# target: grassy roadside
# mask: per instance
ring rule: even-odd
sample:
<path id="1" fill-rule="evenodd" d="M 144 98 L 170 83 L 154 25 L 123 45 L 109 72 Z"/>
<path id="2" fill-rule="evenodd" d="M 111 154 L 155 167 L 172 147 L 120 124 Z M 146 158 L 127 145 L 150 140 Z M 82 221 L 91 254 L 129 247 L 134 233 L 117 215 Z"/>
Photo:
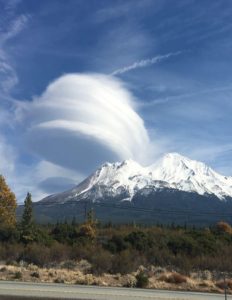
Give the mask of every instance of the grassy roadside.
<path id="1" fill-rule="evenodd" d="M 23 266 L 17 265 L 0 265 L 0 280 L 9 281 L 43 283 L 62 283 L 67 284 L 90 285 L 110 287 L 125 287 L 159 289 L 167 290 L 186 291 L 200 292 L 223 293 L 224 289 L 224 283 L 221 277 L 209 271 L 192 272 L 188 275 L 181 274 L 176 271 L 165 268 L 152 266 L 148 267 L 141 266 L 134 272 L 123 274 L 118 273 L 114 274 L 107 273 L 97 274 L 90 273 L 91 268 L 88 262 L 83 260 L 81 261 L 64 262 L 61 264 L 51 267 L 41 267 L 31 264 Z M 228 294 L 232 294 L 232 281 L 231 277 L 227 276 Z"/>
<path id="2" fill-rule="evenodd" d="M 3 300 L 21 300 L 25 299 L 36 300 L 42 299 L 45 300 L 72 300 L 74 299 L 64 298 L 58 298 L 60 299 L 54 298 L 49 298 L 51 297 L 47 298 L 36 297 L 26 296 L 28 297 L 22 296 L 2 296 L 1 294 L 0 299 Z"/>

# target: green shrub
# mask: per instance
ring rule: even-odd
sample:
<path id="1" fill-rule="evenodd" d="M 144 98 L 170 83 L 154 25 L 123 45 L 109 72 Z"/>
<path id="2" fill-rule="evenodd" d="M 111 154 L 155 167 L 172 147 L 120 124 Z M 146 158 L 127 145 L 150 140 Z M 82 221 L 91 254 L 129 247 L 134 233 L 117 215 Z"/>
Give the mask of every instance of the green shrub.
<path id="1" fill-rule="evenodd" d="M 154 242 L 155 241 L 151 239 L 150 235 L 147 234 L 142 231 L 132 231 L 125 239 L 125 241 L 129 242 L 132 246 L 135 249 L 139 251 L 144 251 L 148 249 L 153 246 Z"/>
<path id="2" fill-rule="evenodd" d="M 143 272 L 142 271 L 140 272 L 136 275 L 136 281 L 137 279 L 136 286 L 136 287 L 141 288 L 146 288 L 148 286 L 149 282 L 148 276 Z"/>
<path id="3" fill-rule="evenodd" d="M 33 272 L 32 274 L 31 272 L 31 277 L 38 278 L 40 278 L 40 274 L 37 272 Z"/>
<path id="4" fill-rule="evenodd" d="M 129 243 L 127 243 L 123 237 L 119 235 L 114 235 L 107 243 L 104 247 L 113 253 L 117 253 L 127 249 L 129 247 Z"/>
<path id="5" fill-rule="evenodd" d="M 54 283 L 63 283 L 61 284 L 65 283 L 64 279 L 58 278 L 57 277 L 54 281 Z"/>
<path id="6" fill-rule="evenodd" d="M 144 257 L 141 255 L 136 251 L 127 249 L 117 254 L 113 257 L 111 273 L 115 274 L 116 273 L 127 274 L 137 270 L 139 266 L 140 265 L 144 265 L 145 263 Z"/>
<path id="7" fill-rule="evenodd" d="M 112 267 L 112 255 L 107 251 L 103 249 L 98 249 L 98 251 L 91 257 L 90 262 L 92 265 L 92 273 L 96 274 L 100 274 L 110 272 L 110 271 Z"/>
<path id="8" fill-rule="evenodd" d="M 6 272 L 7 270 L 7 268 L 6 267 L 2 267 L 0 270 L 0 272 Z"/>
<path id="9" fill-rule="evenodd" d="M 47 247 L 36 244 L 31 244 L 26 247 L 24 252 L 23 255 L 22 259 L 28 263 L 31 263 L 42 267 L 51 262 L 50 251 L 51 250 Z"/>
<path id="10" fill-rule="evenodd" d="M 16 271 L 18 272 L 15 272 L 14 277 L 14 279 L 22 279 L 22 273 L 20 271 Z"/>
<path id="11" fill-rule="evenodd" d="M 61 267 L 61 268 L 70 270 L 74 270 L 75 269 L 77 265 L 75 261 L 71 260 L 69 260 L 62 262 Z"/>

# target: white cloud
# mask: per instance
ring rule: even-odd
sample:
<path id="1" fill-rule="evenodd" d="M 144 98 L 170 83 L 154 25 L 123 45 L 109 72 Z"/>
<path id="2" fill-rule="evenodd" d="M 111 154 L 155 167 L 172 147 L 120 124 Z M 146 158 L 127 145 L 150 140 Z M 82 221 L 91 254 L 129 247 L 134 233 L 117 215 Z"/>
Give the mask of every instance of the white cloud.
<path id="1" fill-rule="evenodd" d="M 32 165 L 26 165 L 20 162 L 14 148 L 11 145 L 7 144 L 6 139 L 0 134 L 0 174 L 4 176 L 7 182 L 16 195 L 17 199 L 19 203 L 23 201 L 25 197 L 27 192 L 31 192 L 33 196 L 33 201 L 41 200 L 44 197 L 55 192 L 58 192 L 74 186 L 84 178 L 80 173 L 67 169 L 43 160 L 36 163 Z"/>
<path id="2" fill-rule="evenodd" d="M 9 95 L 11 91 L 18 83 L 18 77 L 13 64 L 11 58 L 8 53 L 7 46 L 8 41 L 18 35 L 26 26 L 30 16 L 22 14 L 18 16 L 15 16 L 15 9 L 20 1 L 16 0 L 11 0 L 4 6 L 5 12 L 5 21 L 0 29 L 0 87 L 1 97 Z"/>
<path id="3" fill-rule="evenodd" d="M 39 184 L 38 183 L 38 188 L 45 193 L 49 194 L 61 192 L 70 188 L 71 188 L 76 185 L 80 182 L 85 178 L 83 175 L 78 172 L 59 166 L 47 161 L 42 161 L 40 162 L 39 162 L 35 169 L 36 179 Z M 40 201 L 41 197 L 37 199 Z"/>
<path id="4" fill-rule="evenodd" d="M 113 77 L 99 74 L 70 74 L 61 77 L 50 84 L 42 96 L 35 99 L 31 102 L 23 103 L 18 104 L 17 116 L 27 128 L 25 137 L 32 152 L 45 160 L 64 167 L 78 171 L 88 173 L 105 161 L 110 161 L 121 160 L 129 158 L 144 162 L 149 156 L 150 143 L 148 135 L 142 120 L 134 109 L 134 101 L 133 97 L 120 80 Z"/>
<path id="5" fill-rule="evenodd" d="M 165 104 L 171 102 L 172 104 L 175 100 L 175 102 L 179 102 L 187 99 L 190 98 L 207 95 L 223 92 L 230 91 L 232 90 L 232 86 L 230 85 L 228 86 L 224 86 L 208 89 L 203 90 L 199 90 L 195 92 L 181 94 L 172 96 L 168 96 L 160 98 L 155 99 L 148 102 L 140 102 L 140 107 L 146 107 L 150 108 L 153 106 Z"/>
<path id="6" fill-rule="evenodd" d="M 17 170 L 12 174 L 10 178 L 11 185 L 17 196 L 19 202 L 22 202 L 25 196 L 28 191 L 33 194 L 33 201 L 37 201 L 40 200 L 49 194 L 61 192 L 78 184 L 84 177 L 79 173 L 59 166 L 47 161 L 42 160 L 32 166 L 20 165 L 19 163 L 17 166 Z"/>
<path id="7" fill-rule="evenodd" d="M 22 0 L 9 0 L 5 3 L 4 4 L 5 6 L 5 10 L 9 13 L 10 13 L 14 12 L 17 6 L 21 1 Z"/>
<path id="8" fill-rule="evenodd" d="M 123 84 L 123 82 L 111 76 L 96 74 L 70 74 L 61 77 L 50 84 L 42 95 L 31 101 L 15 101 L 11 111 L 16 104 L 16 109 L 13 117 L 8 109 L 0 111 L 0 125 L 5 127 L 7 119 L 14 120 L 11 130 L 17 130 L 17 135 L 20 135 L 20 145 L 9 146 L 4 138 L 0 135 L 0 154 L 1 158 L 0 171 L 6 178 L 12 189 L 16 194 L 19 202 L 23 201 L 28 191 L 32 193 L 34 201 L 40 200 L 49 194 L 65 190 L 77 184 L 102 163 L 130 158 L 144 162 L 148 159 L 151 146 L 148 135 L 142 120 L 134 109 L 135 103 L 133 97 Z M 27 163 L 21 158 L 27 156 Z"/>
<path id="9" fill-rule="evenodd" d="M 9 24 L 7 30 L 3 31 L 0 35 L 0 45 L 2 45 L 12 38 L 19 34 L 25 27 L 28 21 L 29 17 L 29 16 L 22 14 L 12 20 Z"/>
<path id="10" fill-rule="evenodd" d="M 16 156 L 13 149 L 10 145 L 8 145 L 5 139 L 1 134 L 0 136 L 0 155 L 1 161 L 0 170 L 0 174 L 5 174 L 8 176 L 10 176 L 14 171 L 15 164 L 14 164 L 16 157 Z"/>
<path id="11" fill-rule="evenodd" d="M 14 69 L 11 65 L 7 56 L 4 52 L 0 50 L 0 91 L 5 95 L 7 95 L 18 82 L 18 77 Z"/>
<path id="12" fill-rule="evenodd" d="M 120 68 L 112 72 L 112 75 L 116 75 L 125 73 L 138 68 L 143 68 L 160 62 L 169 58 L 170 57 L 174 56 L 179 55 L 183 52 L 179 51 L 177 52 L 169 53 L 164 55 L 160 55 L 147 59 L 142 60 L 135 62 L 132 64 L 131 65 Z"/>

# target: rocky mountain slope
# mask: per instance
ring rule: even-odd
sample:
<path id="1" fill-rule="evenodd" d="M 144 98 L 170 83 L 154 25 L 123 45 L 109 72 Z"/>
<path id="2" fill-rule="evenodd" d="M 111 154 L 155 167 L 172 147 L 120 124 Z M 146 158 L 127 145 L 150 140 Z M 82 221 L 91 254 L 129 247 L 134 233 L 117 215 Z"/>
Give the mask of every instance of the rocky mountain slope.
<path id="1" fill-rule="evenodd" d="M 102 200 L 106 198 L 114 198 L 123 201 L 131 201 L 138 191 L 143 189 L 150 190 L 171 189 L 204 195 L 215 195 L 218 199 L 223 200 L 227 197 L 232 197 L 232 177 L 228 177 L 220 175 L 205 164 L 197 161 L 191 160 L 177 153 L 169 153 L 153 165 L 147 167 L 143 167 L 133 160 L 127 160 L 120 163 L 106 163 L 81 183 L 74 188 L 66 192 L 48 197 L 42 201 L 55 201 L 63 203 L 70 200 L 90 200 L 94 202 Z"/>
<path id="2" fill-rule="evenodd" d="M 170 153 L 163 156 L 160 160 L 148 167 L 143 167 L 136 162 L 131 160 L 127 160 L 123 162 L 109 163 L 105 163 L 91 175 L 78 185 L 70 190 L 46 197 L 35 205 L 35 212 L 37 219 L 52 222 L 55 220 L 66 220 L 74 217 L 82 221 L 85 216 L 85 211 L 91 207 L 93 208 L 98 219 L 102 221 L 125 222 L 137 221 L 141 223 L 149 223 L 166 222 L 200 224 L 212 224 L 220 220 L 232 221 L 232 177 L 227 177 L 219 174 L 202 162 L 191 160 L 176 153 Z"/>

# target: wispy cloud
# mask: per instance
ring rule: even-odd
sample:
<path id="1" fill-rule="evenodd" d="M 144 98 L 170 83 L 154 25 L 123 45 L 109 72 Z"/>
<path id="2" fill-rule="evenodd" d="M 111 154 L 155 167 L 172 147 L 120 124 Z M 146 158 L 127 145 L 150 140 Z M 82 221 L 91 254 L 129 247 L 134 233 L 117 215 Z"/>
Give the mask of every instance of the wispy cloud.
<path id="1" fill-rule="evenodd" d="M 17 15 L 15 11 L 17 6 L 20 2 L 20 0 L 11 0 L 6 3 L 3 8 L 4 14 L 4 21 L 0 23 L 0 83 L 1 99 L 4 95 L 4 97 L 9 96 L 10 92 L 14 86 L 19 82 L 18 77 L 12 62 L 12 60 L 8 52 L 8 42 L 19 34 L 26 26 L 28 22 L 30 16 L 25 14 Z"/>
<path id="2" fill-rule="evenodd" d="M 29 16 L 23 14 L 13 19 L 9 24 L 7 30 L 0 34 L 0 47 L 10 39 L 14 37 L 22 31 L 25 27 L 28 21 L 29 17 Z"/>
<path id="3" fill-rule="evenodd" d="M 225 86 L 214 88 L 202 90 L 190 93 L 186 93 L 178 95 L 162 97 L 163 98 L 158 98 L 148 102 L 149 101 L 146 101 L 139 103 L 140 107 L 151 107 L 153 106 L 165 104 L 170 102 L 179 101 L 185 100 L 185 99 L 194 97 L 198 96 L 203 95 L 218 93 L 232 90 L 232 86 L 231 85 L 229 86 Z"/>
<path id="4" fill-rule="evenodd" d="M 0 89 L 2 93 L 2 97 L 3 95 L 7 95 L 10 91 L 18 82 L 18 77 L 13 67 L 12 67 L 8 57 L 4 52 L 0 50 Z"/>
<path id="5" fill-rule="evenodd" d="M 5 4 L 4 2 L 5 6 L 5 11 L 11 12 L 15 12 L 14 11 L 17 6 L 21 1 L 22 0 L 8 0 Z"/>
<path id="6" fill-rule="evenodd" d="M 111 75 L 116 75 L 125 73 L 135 69 L 142 68 L 158 63 L 171 57 L 174 56 L 180 55 L 182 52 L 183 51 L 178 51 L 176 52 L 171 52 L 167 54 L 163 55 L 158 55 L 154 57 L 147 59 L 142 60 L 134 62 L 134 63 L 128 66 L 123 67 L 116 70 L 111 73 Z"/>

